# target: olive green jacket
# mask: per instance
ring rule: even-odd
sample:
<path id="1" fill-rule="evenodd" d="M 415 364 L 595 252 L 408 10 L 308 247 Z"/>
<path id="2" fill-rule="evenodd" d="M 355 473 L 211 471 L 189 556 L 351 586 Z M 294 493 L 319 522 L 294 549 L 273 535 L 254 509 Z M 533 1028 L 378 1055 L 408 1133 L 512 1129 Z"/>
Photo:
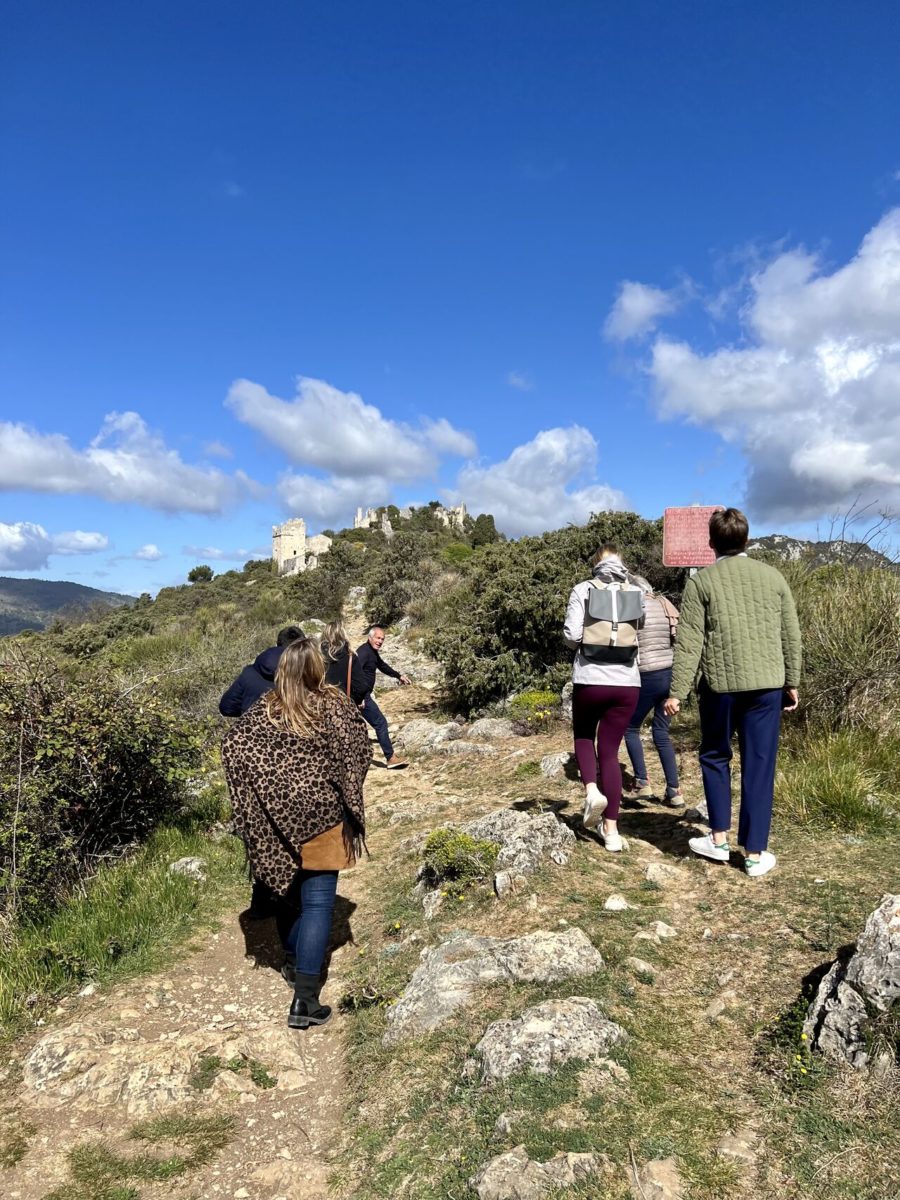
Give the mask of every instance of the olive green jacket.
<path id="1" fill-rule="evenodd" d="M 686 700 L 699 670 L 713 692 L 726 693 L 799 686 L 801 667 L 801 635 L 793 597 L 785 578 L 773 567 L 744 556 L 726 557 L 692 577 L 685 588 L 675 650 L 671 696 Z"/>

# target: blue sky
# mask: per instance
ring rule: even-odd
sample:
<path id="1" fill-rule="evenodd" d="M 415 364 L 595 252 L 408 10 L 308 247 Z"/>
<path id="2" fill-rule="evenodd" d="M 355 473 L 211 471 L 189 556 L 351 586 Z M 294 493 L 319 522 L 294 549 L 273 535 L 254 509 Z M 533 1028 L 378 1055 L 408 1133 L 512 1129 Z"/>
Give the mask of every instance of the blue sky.
<path id="1" fill-rule="evenodd" d="M 179 582 L 198 560 L 224 570 L 267 548 L 272 522 L 302 514 L 312 529 L 348 524 L 357 504 L 463 498 L 514 536 L 584 519 L 592 509 L 622 505 L 654 517 L 669 503 L 745 504 L 757 530 L 810 531 L 855 499 L 896 505 L 900 489 L 900 15 L 895 4 L 666 2 L 477 4 L 160 2 L 151 6 L 45 0 L 11 10 L 0 58 L 2 85 L 2 412 L 0 416 L 0 569 L 136 592 Z"/>

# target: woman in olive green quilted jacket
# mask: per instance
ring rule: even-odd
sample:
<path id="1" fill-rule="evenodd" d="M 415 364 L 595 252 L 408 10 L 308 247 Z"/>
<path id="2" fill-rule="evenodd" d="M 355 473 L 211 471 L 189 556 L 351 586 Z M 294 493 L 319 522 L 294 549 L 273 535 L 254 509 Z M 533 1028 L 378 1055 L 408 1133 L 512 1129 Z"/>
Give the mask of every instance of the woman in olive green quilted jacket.
<path id="1" fill-rule="evenodd" d="M 701 722 L 700 760 L 712 834 L 689 840 L 693 852 L 720 863 L 730 860 L 728 834 L 731 823 L 730 766 L 733 734 L 738 733 L 742 767 L 738 842 L 746 850 L 745 869 L 752 878 L 767 873 L 776 863 L 768 849 L 781 712 L 797 709 L 801 661 L 801 638 L 794 600 L 785 578 L 774 568 L 746 556 L 749 526 L 743 513 L 731 508 L 715 512 L 710 519 L 710 544 L 718 556 L 715 564 L 697 573 L 685 587 L 674 660 L 672 687 L 665 711 L 676 714 L 697 679 Z"/>

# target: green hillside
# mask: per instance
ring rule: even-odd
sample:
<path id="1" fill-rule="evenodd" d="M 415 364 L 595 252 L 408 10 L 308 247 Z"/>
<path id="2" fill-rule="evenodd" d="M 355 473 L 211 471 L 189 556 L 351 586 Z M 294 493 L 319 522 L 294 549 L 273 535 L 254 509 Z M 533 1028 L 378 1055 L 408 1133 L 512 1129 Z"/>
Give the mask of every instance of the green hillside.
<path id="1" fill-rule="evenodd" d="M 133 603 L 133 597 L 105 591 L 71 582 L 9 577 L 0 577 L 0 636 L 14 634 L 28 629 L 39 630 L 46 628 L 57 616 L 85 612 L 97 605 L 113 608 Z"/>

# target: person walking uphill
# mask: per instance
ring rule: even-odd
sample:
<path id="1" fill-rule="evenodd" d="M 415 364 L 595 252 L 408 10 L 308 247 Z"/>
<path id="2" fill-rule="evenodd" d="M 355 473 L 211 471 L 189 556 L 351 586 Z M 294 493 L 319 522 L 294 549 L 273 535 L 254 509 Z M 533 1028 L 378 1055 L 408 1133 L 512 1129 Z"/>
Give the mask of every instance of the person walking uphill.
<path id="1" fill-rule="evenodd" d="M 326 669 L 326 681 L 339 689 L 361 708 L 366 698 L 367 684 L 357 656 L 350 648 L 346 632 L 341 621 L 337 620 L 328 624 L 323 632 L 320 646 Z"/>
<path id="2" fill-rule="evenodd" d="M 226 735 L 222 744 L 222 759 L 237 829 L 245 842 L 254 874 L 285 900 L 282 912 L 292 912 L 291 926 L 281 928 L 288 966 L 284 976 L 294 982 L 294 994 L 287 1025 L 298 1030 L 325 1023 L 332 1010 L 319 1001 L 320 975 L 329 940 L 339 870 L 352 866 L 364 847 L 365 825 L 363 785 L 370 761 L 367 732 L 357 707 L 335 688 L 326 683 L 322 654 L 310 640 L 290 644 L 281 655 L 272 690 L 257 701 Z"/>
<path id="3" fill-rule="evenodd" d="M 363 716 L 368 724 L 374 729 L 389 769 L 403 769 L 408 765 L 396 756 L 389 734 L 387 720 L 372 696 L 377 670 L 400 681 L 401 685 L 410 685 L 411 679 L 394 669 L 381 658 L 380 651 L 385 639 L 385 629 L 378 625 L 372 625 L 367 631 L 367 641 L 358 647 L 356 654 L 366 691 L 361 706 Z"/>
<path id="4" fill-rule="evenodd" d="M 636 797 L 648 798 L 654 795 L 649 780 L 639 729 L 649 713 L 653 710 L 652 737 L 666 779 L 665 802 L 673 807 L 682 807 L 684 803 L 680 789 L 677 763 L 669 732 L 670 720 L 663 708 L 671 689 L 674 641 L 679 615 L 677 608 L 663 596 L 648 590 L 644 595 L 645 615 L 644 624 L 638 634 L 640 682 L 640 694 L 637 706 L 625 734 L 625 743 L 635 776 Z"/>
<path id="5" fill-rule="evenodd" d="M 782 711 L 794 711 L 799 705 L 798 687 L 801 669 L 801 636 L 794 602 L 788 583 L 777 569 L 747 557 L 748 521 L 740 510 L 729 508 L 714 513 L 710 519 L 710 545 L 717 555 L 716 563 L 694 575 L 685 588 L 675 654 L 671 694 L 664 707 L 670 716 L 678 712 L 700 670 L 698 690 L 701 730 L 700 762 L 712 833 L 688 840 L 693 853 L 723 863 L 730 857 L 732 736 L 737 732 L 741 757 L 741 789 L 738 842 L 745 850 L 745 871 L 751 877 L 763 876 L 776 865 L 776 857 L 767 850 L 771 822 L 777 753 Z"/>
<path id="6" fill-rule="evenodd" d="M 295 626 L 288 626 L 277 633 L 276 647 L 271 647 L 258 655 L 253 664 L 246 666 L 222 696 L 219 705 L 221 716 L 236 717 L 242 715 L 263 694 L 273 686 L 276 670 L 284 647 L 292 642 L 306 637 L 302 630 Z"/>
<path id="7" fill-rule="evenodd" d="M 592 578 L 576 585 L 570 593 L 563 632 L 566 645 L 576 652 L 573 667 L 573 727 L 575 752 L 585 792 L 583 822 L 586 828 L 596 829 L 605 813 L 600 835 L 607 850 L 617 852 L 624 848 L 617 826 L 622 790 L 618 753 L 623 736 L 637 704 L 640 691 L 637 633 L 644 611 L 643 592 L 635 577 L 627 571 L 614 545 L 604 545 L 594 556 Z"/>

